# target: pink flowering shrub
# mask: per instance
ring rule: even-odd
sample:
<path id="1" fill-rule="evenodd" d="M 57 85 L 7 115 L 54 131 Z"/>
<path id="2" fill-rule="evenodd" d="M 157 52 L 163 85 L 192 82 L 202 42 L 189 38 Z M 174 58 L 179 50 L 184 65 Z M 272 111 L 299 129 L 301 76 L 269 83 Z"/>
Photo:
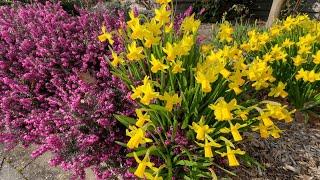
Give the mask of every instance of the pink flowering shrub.
<path id="1" fill-rule="evenodd" d="M 111 74 L 104 56 L 109 46 L 104 43 L 100 43 L 97 39 L 101 25 L 104 24 L 109 30 L 121 28 L 124 17 L 121 13 L 109 12 L 93 12 L 81 11 L 79 16 L 72 16 L 66 13 L 59 4 L 46 3 L 11 7 L 0 7 L 0 126 L 0 142 L 4 143 L 8 149 L 20 143 L 26 146 L 33 144 L 38 145 L 38 149 L 33 152 L 31 156 L 36 157 L 48 151 L 53 153 L 53 157 L 49 163 L 54 166 L 59 165 L 65 169 L 73 171 L 77 177 L 84 178 L 84 168 L 93 166 L 99 178 L 106 178 L 112 175 L 111 171 L 106 171 L 99 165 L 103 162 L 107 162 L 110 170 L 111 166 L 119 167 L 125 163 L 124 157 L 125 151 L 121 146 L 116 144 L 115 141 L 124 141 L 125 132 L 114 118 L 113 114 L 131 115 L 133 103 L 128 97 L 128 90 L 125 85 Z M 118 39 L 114 39 L 113 50 L 122 51 L 123 47 Z"/>

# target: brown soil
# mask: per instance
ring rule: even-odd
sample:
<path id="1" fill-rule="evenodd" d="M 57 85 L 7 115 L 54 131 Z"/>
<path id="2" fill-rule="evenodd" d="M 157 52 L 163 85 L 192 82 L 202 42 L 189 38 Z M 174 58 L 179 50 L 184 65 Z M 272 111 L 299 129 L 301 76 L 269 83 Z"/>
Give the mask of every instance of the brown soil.
<path id="1" fill-rule="evenodd" d="M 311 126 L 307 124 L 297 122 L 280 127 L 285 130 L 280 139 L 261 140 L 258 136 L 252 137 L 245 147 L 246 151 L 259 162 L 266 169 L 258 168 L 257 166 L 249 167 L 242 166 L 236 170 L 238 177 L 232 179 L 253 179 L 290 180 L 294 179 L 313 180 L 320 180 L 320 131 L 319 126 Z"/>

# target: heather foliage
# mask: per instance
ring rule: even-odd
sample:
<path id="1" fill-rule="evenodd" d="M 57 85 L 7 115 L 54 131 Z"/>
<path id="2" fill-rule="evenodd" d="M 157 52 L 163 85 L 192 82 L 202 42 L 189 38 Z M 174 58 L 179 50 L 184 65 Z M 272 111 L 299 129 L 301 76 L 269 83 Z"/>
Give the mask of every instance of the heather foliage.
<path id="1" fill-rule="evenodd" d="M 133 103 L 127 98 L 127 88 L 109 72 L 108 65 L 103 58 L 106 52 L 107 45 L 99 42 L 97 38 L 101 24 L 105 24 L 108 30 L 120 28 L 124 16 L 115 12 L 95 13 L 84 11 L 80 12 L 80 16 L 73 17 L 66 13 L 59 4 L 47 3 L 43 5 L 37 4 L 22 6 L 0 7 L 0 133 L 0 141 L 6 144 L 7 148 L 11 148 L 20 143 L 26 146 L 33 144 L 39 145 L 37 150 L 31 156 L 36 157 L 48 151 L 52 152 L 54 156 L 50 163 L 54 165 L 60 165 L 65 169 L 74 171 L 77 176 L 84 177 L 84 168 L 94 165 L 98 177 L 105 178 L 111 175 L 109 171 L 105 171 L 98 165 L 102 162 L 108 162 L 109 170 L 114 164 L 119 168 L 125 157 L 120 155 L 123 150 L 115 141 L 124 141 L 124 130 L 113 117 L 114 113 L 126 115 L 130 115 Z M 115 51 L 120 52 L 124 48 L 115 37 L 113 45 Z M 117 18 L 113 17 L 109 14 L 114 14 Z"/>

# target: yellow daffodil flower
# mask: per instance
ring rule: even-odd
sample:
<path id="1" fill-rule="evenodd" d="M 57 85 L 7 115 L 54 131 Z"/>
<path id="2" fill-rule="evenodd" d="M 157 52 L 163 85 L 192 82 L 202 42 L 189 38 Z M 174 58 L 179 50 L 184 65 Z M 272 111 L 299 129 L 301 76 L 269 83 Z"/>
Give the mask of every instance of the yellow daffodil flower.
<path id="1" fill-rule="evenodd" d="M 146 105 L 149 105 L 153 99 L 155 99 L 159 97 L 159 93 L 154 91 L 151 85 L 147 85 L 145 86 L 144 87 L 143 94 L 144 92 L 144 94 L 140 101 L 142 103 Z"/>
<path id="2" fill-rule="evenodd" d="M 228 104 L 224 99 L 225 98 L 222 98 L 218 100 L 217 101 L 215 104 L 210 104 L 209 107 L 210 109 L 214 110 L 214 114 L 216 119 L 219 121 L 225 121 L 233 119 L 233 116 L 231 111 L 237 108 L 237 103 L 236 99 L 232 99 Z"/>
<path id="3" fill-rule="evenodd" d="M 159 9 L 155 9 L 155 17 L 154 17 L 156 21 L 157 21 L 162 25 L 167 23 L 170 22 L 170 18 L 171 12 L 170 10 L 167 10 L 167 5 L 165 4 L 163 4 Z"/>
<path id="4" fill-rule="evenodd" d="M 320 73 L 315 73 L 315 71 L 314 70 L 310 71 L 306 71 L 302 68 L 301 68 L 296 75 L 296 78 L 297 80 L 302 79 L 306 82 L 312 82 L 312 83 L 316 81 L 319 81 L 320 79 Z"/>
<path id="5" fill-rule="evenodd" d="M 143 53 L 143 47 L 137 47 L 136 41 L 133 41 L 129 47 L 128 48 L 129 53 L 127 54 L 127 58 L 131 61 L 136 61 L 144 58 L 145 56 L 141 53 Z"/>
<path id="6" fill-rule="evenodd" d="M 128 27 L 131 29 L 136 26 L 140 25 L 140 21 L 139 18 L 134 16 L 134 12 L 132 9 L 129 13 L 130 20 L 127 22 Z"/>
<path id="7" fill-rule="evenodd" d="M 234 31 L 232 27 L 229 22 L 225 21 L 224 23 L 219 26 L 219 31 L 217 35 L 219 39 L 220 43 L 221 42 L 225 41 L 229 43 L 233 40 L 232 35 Z"/>
<path id="8" fill-rule="evenodd" d="M 265 139 L 269 137 L 268 127 L 264 125 L 264 124 L 260 122 L 258 126 L 253 126 L 252 130 L 255 131 L 259 130 L 260 134 L 260 137 Z"/>
<path id="9" fill-rule="evenodd" d="M 102 34 L 98 36 L 99 41 L 103 42 L 107 40 L 109 40 L 107 41 L 111 44 L 109 45 L 113 45 L 114 41 L 113 42 L 112 35 L 110 33 L 106 32 L 106 27 L 104 26 L 102 26 L 101 30 L 102 28 Z"/>
<path id="10" fill-rule="evenodd" d="M 145 176 L 145 171 L 147 167 L 152 168 L 150 169 L 154 168 L 154 163 L 150 162 L 149 151 L 150 150 L 148 150 L 144 158 L 142 159 L 144 160 L 140 160 L 135 152 L 133 153 L 134 155 L 134 157 L 137 163 L 138 163 L 138 167 L 136 169 L 134 173 L 137 177 L 142 178 L 146 177 Z"/>
<path id="11" fill-rule="evenodd" d="M 215 142 L 211 137 L 207 136 L 205 139 L 205 143 L 204 144 L 196 142 L 199 146 L 204 148 L 204 151 L 205 157 L 209 158 L 213 157 L 212 147 L 215 147 L 220 148 L 221 146 L 221 145 Z"/>
<path id="12" fill-rule="evenodd" d="M 190 54 L 189 53 L 189 52 L 194 44 L 193 36 L 191 35 L 184 35 L 180 42 L 179 42 L 175 48 L 175 51 L 178 56 L 182 56 Z"/>
<path id="13" fill-rule="evenodd" d="M 156 37 L 151 33 L 149 32 L 145 34 L 144 39 L 145 39 L 144 46 L 148 48 L 151 48 L 152 45 L 158 45 L 161 39 L 160 37 Z"/>
<path id="14" fill-rule="evenodd" d="M 260 116 L 257 118 L 260 119 L 263 123 L 264 125 L 268 127 L 274 125 L 273 121 L 270 119 L 270 113 L 266 112 L 262 112 L 264 111 L 260 112 Z"/>
<path id="15" fill-rule="evenodd" d="M 287 110 L 286 106 L 282 106 L 279 104 L 267 104 L 266 106 L 266 110 L 270 112 L 269 113 L 274 119 L 283 120 L 287 123 L 291 122 L 293 120 L 291 116 L 295 111 L 296 110 L 294 110 L 290 112 Z"/>
<path id="16" fill-rule="evenodd" d="M 306 81 L 307 78 L 308 80 L 308 74 L 307 73 L 309 72 L 305 71 L 302 67 L 298 72 L 295 77 L 296 77 L 297 80 L 302 79 Z"/>
<path id="17" fill-rule="evenodd" d="M 281 96 L 283 98 L 287 97 L 288 95 L 287 91 L 286 93 L 285 90 L 286 84 L 284 84 L 284 83 L 280 81 L 277 86 L 278 87 L 271 88 L 271 90 L 268 95 L 269 96 L 277 97 Z"/>
<path id="18" fill-rule="evenodd" d="M 282 30 L 284 28 L 279 25 L 274 25 L 270 28 L 269 32 L 271 37 L 275 37 L 279 35 L 280 35 L 280 34 Z"/>
<path id="19" fill-rule="evenodd" d="M 267 62 L 271 62 L 275 60 L 276 59 L 273 59 L 272 55 L 269 53 L 265 53 L 267 54 L 264 54 L 262 58 L 263 58 L 263 61 Z"/>
<path id="20" fill-rule="evenodd" d="M 248 120 L 248 118 L 249 110 L 245 109 L 247 110 L 236 110 L 235 113 L 237 116 L 238 117 L 239 117 L 244 121 Z"/>
<path id="21" fill-rule="evenodd" d="M 230 133 L 230 131 L 233 137 L 234 141 L 241 141 L 242 139 L 242 138 L 238 130 L 239 129 L 247 125 L 243 124 L 245 125 L 239 125 L 241 124 L 237 123 L 234 125 L 229 121 L 230 128 L 225 127 L 221 129 L 220 130 L 221 133 Z"/>
<path id="22" fill-rule="evenodd" d="M 223 55 L 223 51 L 221 50 L 217 52 L 212 52 L 208 55 L 203 63 L 199 63 L 197 64 L 195 77 L 197 82 L 201 84 L 202 91 L 206 93 L 211 92 L 211 83 L 215 82 L 218 78 L 218 74 L 222 74 L 224 77 L 229 76 L 230 72 L 229 71 L 225 69 L 226 61 L 226 59 L 222 57 Z"/>
<path id="23" fill-rule="evenodd" d="M 204 116 L 202 116 L 199 121 L 198 123 L 193 122 L 191 127 L 189 127 L 195 131 L 197 135 L 196 134 L 196 139 L 201 140 L 205 140 L 206 134 L 209 134 L 213 132 L 214 130 L 214 128 L 209 128 L 209 126 L 204 124 Z"/>
<path id="24" fill-rule="evenodd" d="M 315 55 L 311 56 L 313 57 L 313 62 L 318 65 L 319 63 L 320 65 L 320 50 L 318 50 Z"/>
<path id="25" fill-rule="evenodd" d="M 231 73 L 226 69 L 225 68 L 223 69 L 219 72 L 224 78 L 228 78 Z"/>
<path id="26" fill-rule="evenodd" d="M 130 97 L 134 100 L 138 98 L 142 98 L 141 97 L 143 93 L 143 86 L 139 86 L 136 88 L 132 87 L 132 90 L 133 92 Z"/>
<path id="27" fill-rule="evenodd" d="M 276 126 L 274 125 L 268 127 L 264 125 L 262 124 L 264 123 L 261 123 L 257 126 L 252 127 L 253 131 L 255 131 L 259 130 L 261 138 L 267 139 L 270 135 L 275 138 L 280 138 L 280 133 L 283 131 L 281 130 Z"/>
<path id="28" fill-rule="evenodd" d="M 173 63 L 172 73 L 175 74 L 180 73 L 186 70 L 185 69 L 185 68 L 182 67 L 182 61 L 179 60 Z"/>
<path id="29" fill-rule="evenodd" d="M 192 14 L 192 15 L 185 18 L 182 23 L 181 26 L 182 31 L 186 32 L 184 33 L 189 33 L 189 32 L 193 33 L 197 32 L 199 27 L 200 27 L 201 22 L 199 20 L 195 20 L 194 18 L 194 14 Z"/>
<path id="30" fill-rule="evenodd" d="M 299 42 L 297 42 L 297 45 L 300 47 L 309 46 L 314 42 L 315 42 L 316 37 L 311 35 L 310 33 L 306 34 L 305 36 L 299 37 Z"/>
<path id="31" fill-rule="evenodd" d="M 156 0 L 157 3 L 162 4 L 167 4 L 171 2 L 173 0 Z"/>
<path id="32" fill-rule="evenodd" d="M 165 33 L 170 33 L 173 29 L 173 23 L 171 22 L 170 24 L 165 26 Z"/>
<path id="33" fill-rule="evenodd" d="M 286 48 L 290 48 L 293 44 L 294 46 L 294 42 L 287 38 L 286 37 L 285 41 L 282 42 L 282 47 Z"/>
<path id="34" fill-rule="evenodd" d="M 205 44 L 201 46 L 201 52 L 204 54 L 208 54 L 213 48 L 214 47 L 210 44 Z"/>
<path id="35" fill-rule="evenodd" d="M 134 126 L 129 126 L 129 130 L 127 129 L 126 131 L 126 135 L 130 137 L 131 137 L 127 144 L 127 146 L 129 149 L 138 148 L 138 147 L 140 144 L 144 144 L 148 142 L 152 142 L 152 140 L 148 138 L 145 137 L 145 130 L 142 128 L 138 128 Z"/>
<path id="36" fill-rule="evenodd" d="M 271 127 L 270 131 L 270 135 L 274 138 L 280 138 L 280 133 L 283 131 L 281 130 L 276 126 L 275 125 Z"/>
<path id="37" fill-rule="evenodd" d="M 248 69 L 248 76 L 249 80 L 255 82 L 251 85 L 257 90 L 259 90 L 263 88 L 267 88 L 270 84 L 270 83 L 275 81 L 276 80 L 272 75 L 272 68 L 269 66 L 268 66 L 267 62 L 263 61 L 257 57 L 250 65 Z"/>
<path id="38" fill-rule="evenodd" d="M 167 55 L 167 59 L 170 61 L 174 61 L 176 57 L 176 51 L 174 47 L 171 43 L 167 42 L 166 47 L 167 48 L 163 48 L 163 50 Z"/>
<path id="39" fill-rule="evenodd" d="M 227 78 L 231 81 L 228 86 L 228 87 L 233 90 L 236 94 L 239 94 L 243 91 L 239 88 L 246 82 L 244 81 L 246 80 L 242 79 L 242 74 L 238 69 L 236 72 L 232 73 L 232 75 Z"/>
<path id="40" fill-rule="evenodd" d="M 153 18 L 152 17 L 151 21 L 146 23 L 145 25 L 145 29 L 146 29 L 152 33 L 154 37 L 155 35 L 156 37 L 160 35 L 161 33 L 161 26 L 163 26 L 159 23 L 157 23 L 157 21 Z"/>
<path id="41" fill-rule="evenodd" d="M 135 111 L 138 118 L 138 121 L 137 119 L 135 126 L 136 124 L 136 126 L 141 128 L 144 124 L 146 121 L 150 122 L 150 117 L 147 113 L 143 114 L 141 109 L 136 109 Z"/>
<path id="42" fill-rule="evenodd" d="M 287 55 L 285 52 L 286 51 L 283 51 L 281 47 L 277 46 L 279 45 L 277 44 L 273 47 L 272 48 L 270 54 L 273 58 L 273 59 L 277 60 L 281 60 L 285 61 L 287 59 L 285 59 Z"/>
<path id="43" fill-rule="evenodd" d="M 311 53 L 312 46 L 308 45 L 302 45 L 304 46 L 299 46 L 298 53 L 298 55 L 306 55 Z"/>
<path id="44" fill-rule="evenodd" d="M 206 93 L 212 92 L 210 91 L 212 90 L 211 85 L 209 80 L 205 75 L 205 74 L 200 71 L 197 71 L 196 74 L 196 78 L 195 76 L 197 83 L 200 83 L 202 88 L 202 91 Z"/>
<path id="45" fill-rule="evenodd" d="M 295 66 L 300 66 L 302 64 L 307 62 L 307 59 L 302 57 L 301 55 L 297 55 L 296 57 L 292 58 Z"/>
<path id="46" fill-rule="evenodd" d="M 258 39 L 258 46 L 262 47 L 263 46 L 270 40 L 270 37 L 268 33 L 266 32 L 262 32 L 264 33 L 259 33 L 257 37 Z"/>
<path id="47" fill-rule="evenodd" d="M 221 153 L 221 155 L 222 157 L 227 156 L 229 164 L 229 166 L 239 166 L 239 163 L 237 159 L 236 158 L 235 154 L 244 155 L 245 153 L 245 151 L 241 151 L 239 148 L 235 150 L 232 150 L 230 146 L 226 146 L 227 150 L 227 152 L 225 153 Z"/>
<path id="48" fill-rule="evenodd" d="M 310 82 L 312 82 L 319 81 L 320 79 L 320 73 L 315 73 L 315 71 L 313 70 L 311 71 L 309 71 L 308 74 L 308 79 L 306 79 Z"/>
<path id="49" fill-rule="evenodd" d="M 180 104 L 181 104 L 182 98 L 177 95 L 179 94 L 170 95 L 169 93 L 165 92 L 164 95 L 159 97 L 161 100 L 166 101 L 166 103 L 165 108 L 169 111 L 171 112 L 173 108 L 173 105 Z"/>
<path id="50" fill-rule="evenodd" d="M 283 28 L 289 31 L 296 25 L 296 21 L 295 20 L 292 16 L 288 16 L 284 22 L 283 23 Z"/>
<path id="51" fill-rule="evenodd" d="M 154 172 L 153 173 L 145 172 L 144 175 L 147 180 L 163 180 L 163 179 L 160 175 L 159 177 L 160 172 L 165 166 L 166 165 L 161 165 L 159 168 L 153 167 L 150 169 Z"/>
<path id="52" fill-rule="evenodd" d="M 123 58 L 118 56 L 114 51 L 112 51 L 112 55 L 113 61 L 112 59 L 111 65 L 115 67 L 119 65 L 119 64 L 123 64 L 124 62 Z"/>
<path id="53" fill-rule="evenodd" d="M 147 35 L 147 31 L 143 25 L 138 25 L 134 26 L 130 29 L 132 29 L 131 37 L 130 35 L 131 39 L 135 40 L 140 39 L 138 40 L 143 40 L 146 35 Z"/>
<path id="54" fill-rule="evenodd" d="M 153 86 L 151 81 L 150 81 L 148 76 L 145 76 L 144 81 L 143 79 L 144 84 L 135 88 L 133 86 L 133 94 L 131 96 L 132 99 L 134 100 L 138 98 L 140 98 L 140 102 L 146 105 L 149 105 L 152 100 L 159 97 L 159 93 L 154 91 Z"/>
<path id="55" fill-rule="evenodd" d="M 169 68 L 169 66 L 164 64 L 159 60 L 155 58 L 153 54 L 151 56 L 151 63 L 152 65 L 151 70 L 153 73 L 157 73 L 159 71 L 166 71 L 164 70 Z"/>

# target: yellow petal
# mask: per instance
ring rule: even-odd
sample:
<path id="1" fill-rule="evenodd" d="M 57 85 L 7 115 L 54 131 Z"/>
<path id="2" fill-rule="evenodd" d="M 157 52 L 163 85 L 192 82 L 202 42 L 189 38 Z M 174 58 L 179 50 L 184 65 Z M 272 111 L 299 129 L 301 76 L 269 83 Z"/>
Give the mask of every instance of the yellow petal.
<path id="1" fill-rule="evenodd" d="M 144 125 L 145 119 L 138 119 L 136 122 L 136 126 L 138 127 L 142 127 Z"/>
<path id="2" fill-rule="evenodd" d="M 239 166 L 239 164 L 238 160 L 237 160 L 235 155 L 233 151 L 228 145 L 227 148 L 227 156 L 229 164 L 229 166 Z"/>
<path id="3" fill-rule="evenodd" d="M 219 130 L 221 133 L 229 133 L 231 131 L 226 127 L 223 128 Z"/>
<path id="4" fill-rule="evenodd" d="M 230 72 L 228 70 L 224 69 L 221 71 L 220 70 L 220 74 L 225 78 L 227 78 L 230 74 Z"/>
<path id="5" fill-rule="evenodd" d="M 211 158 L 212 157 L 213 157 L 212 149 L 211 146 L 205 146 L 204 149 L 205 153 L 205 157 Z"/>
<path id="6" fill-rule="evenodd" d="M 135 172 L 134 173 L 137 177 L 142 178 L 144 177 L 145 169 L 146 169 L 146 165 L 143 161 L 141 164 L 140 162 Z"/>
<path id="7" fill-rule="evenodd" d="M 270 118 L 268 117 L 263 117 L 262 120 L 264 124 L 264 125 L 268 127 L 273 125 L 274 124 Z"/>
<path id="8" fill-rule="evenodd" d="M 232 127 L 231 132 L 233 137 L 235 141 L 241 141 L 242 139 L 242 138 L 238 130 L 239 129 L 233 128 Z"/>

